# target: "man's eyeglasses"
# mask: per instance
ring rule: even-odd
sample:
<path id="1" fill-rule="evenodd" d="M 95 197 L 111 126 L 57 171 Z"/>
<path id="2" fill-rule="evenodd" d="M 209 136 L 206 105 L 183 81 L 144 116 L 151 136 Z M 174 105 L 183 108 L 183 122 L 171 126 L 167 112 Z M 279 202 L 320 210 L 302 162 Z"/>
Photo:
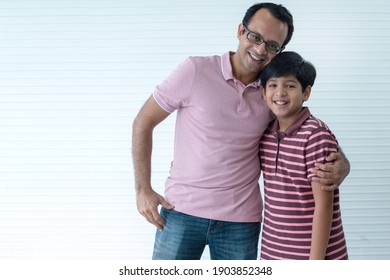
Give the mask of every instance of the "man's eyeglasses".
<path id="1" fill-rule="evenodd" d="M 244 30 L 247 34 L 247 39 L 251 42 L 255 44 L 260 45 L 263 43 L 265 44 L 265 49 L 270 52 L 274 54 L 279 54 L 282 50 L 282 48 L 277 44 L 273 42 L 268 42 L 264 40 L 260 34 L 251 31 L 246 27 L 248 26 L 242 25 L 244 26 Z"/>

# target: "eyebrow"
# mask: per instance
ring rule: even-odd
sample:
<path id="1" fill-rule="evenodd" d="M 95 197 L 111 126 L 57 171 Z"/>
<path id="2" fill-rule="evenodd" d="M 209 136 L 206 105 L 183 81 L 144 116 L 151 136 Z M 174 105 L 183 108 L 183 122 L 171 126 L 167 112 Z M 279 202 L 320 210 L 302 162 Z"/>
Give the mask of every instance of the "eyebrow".
<path id="1" fill-rule="evenodd" d="M 269 78 L 267 82 L 272 81 L 274 81 L 278 79 L 283 77 L 284 76 L 280 76 L 278 77 L 274 76 L 274 77 Z M 295 78 L 293 79 L 288 79 L 284 81 L 286 82 L 290 82 L 299 83 L 299 81 Z"/>

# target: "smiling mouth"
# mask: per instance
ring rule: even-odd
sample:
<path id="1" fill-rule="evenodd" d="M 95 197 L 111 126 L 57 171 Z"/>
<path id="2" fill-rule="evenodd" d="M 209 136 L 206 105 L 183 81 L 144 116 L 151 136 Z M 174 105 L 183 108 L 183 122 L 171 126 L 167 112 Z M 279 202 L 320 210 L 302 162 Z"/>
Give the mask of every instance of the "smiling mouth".
<path id="1" fill-rule="evenodd" d="M 279 105 L 285 105 L 289 102 L 285 101 L 273 101 L 274 104 Z"/>
<path id="2" fill-rule="evenodd" d="M 263 56 L 258 56 L 250 52 L 249 53 L 250 57 L 254 60 L 258 62 L 263 62 L 265 61 L 265 57 Z"/>

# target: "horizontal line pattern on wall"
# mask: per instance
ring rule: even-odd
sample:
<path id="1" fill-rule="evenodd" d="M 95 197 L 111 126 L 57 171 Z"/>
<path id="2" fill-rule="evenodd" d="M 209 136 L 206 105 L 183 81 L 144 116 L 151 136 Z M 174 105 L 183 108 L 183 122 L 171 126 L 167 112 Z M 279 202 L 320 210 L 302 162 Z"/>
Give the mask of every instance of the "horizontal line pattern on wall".
<path id="1" fill-rule="evenodd" d="M 341 187 L 341 207 L 350 259 L 390 259 L 390 253 L 390 148 L 390 97 L 388 87 L 390 72 L 390 32 L 390 5 L 384 1 L 375 1 L 369 4 L 363 1 L 348 1 L 337 3 L 332 1 L 316 5 L 310 4 L 304 7 L 293 6 L 292 12 L 295 17 L 296 31 L 287 49 L 299 51 L 304 57 L 315 65 L 317 70 L 317 78 L 308 105 L 314 115 L 325 121 L 338 138 L 341 147 L 351 163 L 351 172 Z M 379 48 L 372 49 L 373 41 Z"/>
<path id="2" fill-rule="evenodd" d="M 131 158 L 131 123 L 137 112 L 156 86 L 187 56 L 220 54 L 237 48 L 236 29 L 251 1 L 157 1 L 93 0 L 79 1 L 18 0 L 0 2 L 0 223 L 0 258 L 43 258 L 150 259 L 154 237 L 154 228 L 136 211 Z M 296 31 L 287 49 L 298 51 L 317 67 L 318 77 L 308 104 L 314 114 L 325 121 L 335 133 L 352 166 L 351 173 L 341 188 L 343 218 L 351 259 L 390 259 L 390 117 L 389 79 L 390 75 L 390 4 L 384 1 L 315 1 L 299 0 L 282 3 L 294 14 Z M 161 195 L 172 157 L 175 114 L 155 129 L 152 184 Z"/>

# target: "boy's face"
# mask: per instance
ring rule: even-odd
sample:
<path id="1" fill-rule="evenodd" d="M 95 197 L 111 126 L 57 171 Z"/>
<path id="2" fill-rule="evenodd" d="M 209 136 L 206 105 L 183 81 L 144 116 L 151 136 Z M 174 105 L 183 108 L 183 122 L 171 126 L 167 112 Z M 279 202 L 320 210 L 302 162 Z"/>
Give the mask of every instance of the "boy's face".
<path id="1" fill-rule="evenodd" d="M 285 129 L 295 121 L 299 115 L 302 109 L 303 102 L 308 100 L 311 91 L 311 87 L 309 85 L 304 91 L 299 81 L 292 75 L 287 76 L 277 77 L 273 77 L 268 80 L 265 87 L 262 90 L 263 97 L 269 107 L 278 119 L 281 130 Z"/>

